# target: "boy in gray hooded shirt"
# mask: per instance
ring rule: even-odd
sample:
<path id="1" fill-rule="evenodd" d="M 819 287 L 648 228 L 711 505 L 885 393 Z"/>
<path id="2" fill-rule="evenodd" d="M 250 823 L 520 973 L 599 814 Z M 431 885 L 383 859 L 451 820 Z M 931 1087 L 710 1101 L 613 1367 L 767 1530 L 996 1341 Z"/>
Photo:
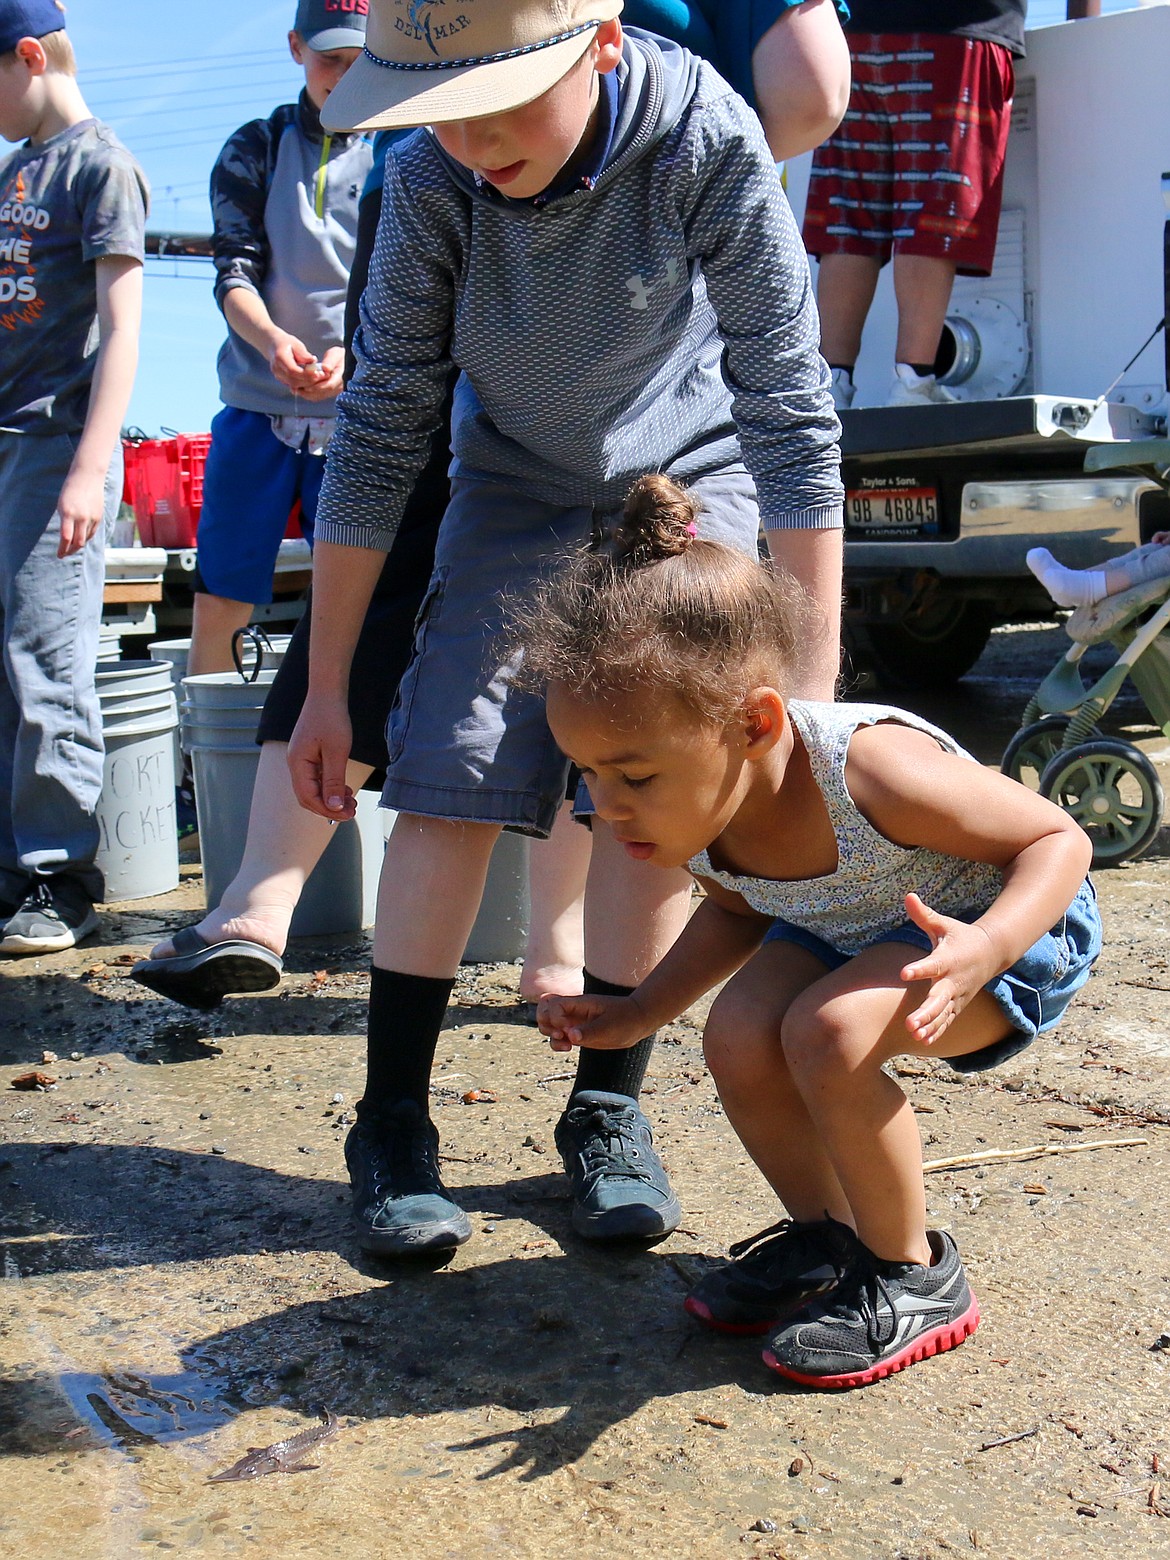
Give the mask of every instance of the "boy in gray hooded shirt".
<path id="1" fill-rule="evenodd" d="M 680 48 L 620 29 L 621 0 L 470 0 L 458 10 L 373 0 L 366 50 L 326 106 L 327 121 L 367 128 L 423 123 L 433 127 L 397 146 L 387 168 L 384 214 L 355 348 L 359 370 L 342 400 L 318 516 L 310 691 L 289 751 L 294 787 L 304 806 L 336 821 L 354 812 L 344 779 L 350 737 L 344 699 L 349 660 L 370 593 L 438 418 L 450 363 L 460 368 L 453 419 L 452 501 L 440 531 L 434 577 L 419 621 L 416 655 L 391 718 L 385 804 L 401 812 L 385 858 L 374 952 L 366 1091 L 346 1147 L 360 1242 L 383 1255 L 456 1246 L 471 1230 L 439 1179 L 436 1132 L 427 1115 L 429 1073 L 448 997 L 500 827 L 546 835 L 564 790 L 566 765 L 547 731 L 541 700 L 516 693 L 499 643 L 505 592 L 522 592 L 553 553 L 604 534 L 637 474 L 657 467 L 691 484 L 703 501 L 702 533 L 754 552 L 761 518 L 771 547 L 827 604 L 840 587 L 839 427 L 831 404 L 804 253 L 756 117 L 710 67 Z M 650 1041 L 624 1052 L 582 1052 L 575 1088 L 555 1137 L 574 1187 L 574 1227 L 587 1238 L 662 1238 L 681 1216 L 636 1100 Z M 626 991 L 669 947 L 685 919 L 690 881 L 634 860 L 599 827 L 587 911 L 587 991 Z"/>
<path id="2" fill-rule="evenodd" d="M 365 25 L 365 0 L 299 0 L 288 46 L 306 78 L 298 102 L 281 105 L 267 118 L 246 123 L 227 140 L 211 172 L 210 191 L 214 225 L 215 297 L 230 327 L 217 362 L 223 409 L 213 421 L 198 538 L 198 568 L 189 672 L 229 671 L 231 636 L 251 615 L 253 605 L 270 601 L 274 564 L 293 504 L 300 499 L 304 535 L 310 540 L 344 362 L 342 342 L 345 296 L 356 237 L 358 200 L 373 157 L 367 138 L 324 131 L 318 115 L 327 97 L 361 48 Z"/>

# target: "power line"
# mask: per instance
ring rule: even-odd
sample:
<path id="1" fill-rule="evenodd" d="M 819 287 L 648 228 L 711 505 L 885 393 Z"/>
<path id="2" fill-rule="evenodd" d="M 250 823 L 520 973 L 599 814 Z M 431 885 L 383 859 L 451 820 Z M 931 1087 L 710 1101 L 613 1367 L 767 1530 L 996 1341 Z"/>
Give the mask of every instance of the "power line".
<path id="1" fill-rule="evenodd" d="M 238 52 L 200 56 L 191 56 L 159 61 L 153 60 L 89 69 L 84 72 L 84 81 L 122 77 L 128 80 L 140 80 L 145 76 L 180 72 L 189 70 L 234 69 L 255 69 L 257 64 L 266 61 L 292 60 L 286 49 L 255 50 L 243 55 Z M 174 71 L 166 72 L 168 66 L 176 67 Z"/>
<path id="2" fill-rule="evenodd" d="M 289 74 L 282 72 L 270 78 L 252 78 L 246 83 L 226 84 L 222 87 L 162 87 L 148 94 L 139 91 L 131 96 L 106 101 L 99 93 L 89 92 L 88 96 L 93 105 L 105 114 L 142 106 L 145 101 L 164 99 L 169 103 L 208 103 L 223 94 L 240 101 L 242 94 L 262 91 L 291 90 Z M 150 113 L 157 110 L 143 110 Z"/>

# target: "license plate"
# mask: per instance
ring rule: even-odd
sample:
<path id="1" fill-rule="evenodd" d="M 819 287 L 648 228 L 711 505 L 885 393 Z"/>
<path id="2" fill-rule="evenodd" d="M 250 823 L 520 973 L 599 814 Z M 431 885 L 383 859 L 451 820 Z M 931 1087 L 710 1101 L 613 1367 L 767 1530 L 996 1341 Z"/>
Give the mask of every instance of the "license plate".
<path id="1" fill-rule="evenodd" d="M 848 490 L 846 494 L 846 523 L 851 529 L 887 533 L 891 532 L 918 535 L 936 533 L 938 528 L 938 493 L 935 487 L 921 485 L 913 479 L 881 479 L 880 483 Z"/>

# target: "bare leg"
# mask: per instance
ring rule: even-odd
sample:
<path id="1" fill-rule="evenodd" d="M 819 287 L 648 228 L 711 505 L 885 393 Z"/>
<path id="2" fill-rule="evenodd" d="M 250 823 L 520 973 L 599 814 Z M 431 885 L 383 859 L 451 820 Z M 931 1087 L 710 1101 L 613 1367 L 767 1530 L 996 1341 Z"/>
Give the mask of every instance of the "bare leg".
<path id="1" fill-rule="evenodd" d="M 881 1069 L 891 1057 L 903 1054 L 944 1057 L 968 1054 L 1006 1036 L 1010 1026 L 990 994 L 980 991 L 938 1043 L 928 1048 L 912 1040 L 904 1021 L 926 993 L 922 982 L 907 986 L 898 978 L 902 966 L 915 956 L 908 945 L 892 943 L 874 946 L 804 990 L 791 1002 L 782 1024 L 782 1044 L 789 1071 L 847 1199 L 859 1237 L 881 1260 L 930 1264 L 920 1139 L 912 1108 L 899 1085 Z"/>
<path id="2" fill-rule="evenodd" d="M 819 1135 L 789 1071 L 781 1043 L 781 1026 L 786 1011 L 800 992 L 826 974 L 825 966 L 810 952 L 791 943 L 767 943 L 725 987 L 712 1006 L 704 1032 L 704 1052 L 726 1114 L 738 1137 L 792 1218 L 805 1223 L 829 1216 L 852 1225 L 853 1213 Z"/>
<path id="3" fill-rule="evenodd" d="M 864 325 L 874 296 L 881 267 L 876 258 L 844 254 L 824 255 L 819 262 L 817 298 L 821 321 L 821 353 L 832 364 L 851 365 L 856 362 L 860 350 Z"/>
<path id="4" fill-rule="evenodd" d="M 563 804 L 549 840 L 532 844 L 529 860 L 530 920 L 526 951 L 520 977 L 520 993 L 523 1000 L 534 1001 L 547 992 L 574 995 L 582 991 L 582 969 L 584 958 L 583 904 L 592 846 L 590 830 L 573 820 L 571 802 Z"/>
<path id="5" fill-rule="evenodd" d="M 254 605 L 197 591 L 194 597 L 192 639 L 187 670 L 189 676 L 232 671 L 231 640 L 235 631 L 249 622 Z"/>
<path id="6" fill-rule="evenodd" d="M 287 762 L 287 743 L 267 742 L 261 746 L 243 859 L 236 875 L 217 906 L 210 907 L 195 929 L 211 942 L 234 938 L 256 942 L 281 955 L 285 949 L 290 922 L 306 881 L 333 836 L 330 822 L 300 807 L 293 792 Z M 348 785 L 356 792 L 371 772 L 371 767 L 350 761 L 346 773 Z M 174 954 L 169 938 L 152 948 L 151 958 L 167 958 Z"/>
<path id="7" fill-rule="evenodd" d="M 592 853 L 585 902 L 585 964 L 591 974 L 611 983 L 632 987 L 640 982 L 670 948 L 687 922 L 692 897 L 692 880 L 686 872 L 633 861 L 615 841 L 607 825 L 595 817 L 592 832 Z"/>
<path id="8" fill-rule="evenodd" d="M 893 278 L 898 311 L 898 331 L 895 357 L 897 362 L 913 364 L 933 363 L 939 347 L 956 271 L 954 263 L 943 259 L 909 254 L 895 254 L 893 262 Z"/>
<path id="9" fill-rule="evenodd" d="M 455 976 L 478 911 L 492 850 L 501 831 L 499 825 L 452 822 L 400 813 L 388 842 L 380 881 L 373 962 L 380 969 L 437 979 L 449 979 Z"/>

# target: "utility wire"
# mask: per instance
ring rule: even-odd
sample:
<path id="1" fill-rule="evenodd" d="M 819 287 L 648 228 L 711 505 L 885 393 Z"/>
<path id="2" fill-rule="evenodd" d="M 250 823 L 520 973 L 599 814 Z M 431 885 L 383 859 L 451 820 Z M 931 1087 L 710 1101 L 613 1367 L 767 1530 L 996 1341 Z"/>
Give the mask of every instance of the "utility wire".
<path id="1" fill-rule="evenodd" d="M 84 72 L 84 81 L 122 77 L 128 80 L 140 80 L 162 73 L 168 73 L 165 68 L 169 66 L 175 67 L 171 74 L 193 70 L 212 70 L 255 69 L 257 65 L 269 61 L 291 59 L 286 49 L 257 50 L 243 56 L 238 53 L 230 53 L 183 57 L 160 61 L 150 60 L 134 63 L 88 69 Z"/>

